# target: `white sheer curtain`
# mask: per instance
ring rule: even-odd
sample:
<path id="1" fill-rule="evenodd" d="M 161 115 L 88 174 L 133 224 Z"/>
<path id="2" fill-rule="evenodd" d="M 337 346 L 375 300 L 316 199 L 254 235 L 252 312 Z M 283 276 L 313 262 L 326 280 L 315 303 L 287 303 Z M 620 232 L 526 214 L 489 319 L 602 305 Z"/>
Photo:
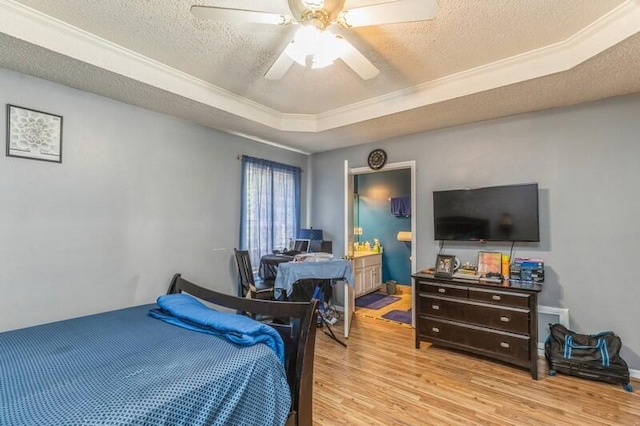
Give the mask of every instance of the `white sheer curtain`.
<path id="1" fill-rule="evenodd" d="M 301 169 L 297 167 L 247 156 L 242 156 L 242 198 L 240 240 L 239 248 L 249 251 L 253 268 L 257 269 L 261 256 L 270 252 L 276 248 L 286 248 L 289 238 L 295 239 L 300 226 L 300 201 Z"/>

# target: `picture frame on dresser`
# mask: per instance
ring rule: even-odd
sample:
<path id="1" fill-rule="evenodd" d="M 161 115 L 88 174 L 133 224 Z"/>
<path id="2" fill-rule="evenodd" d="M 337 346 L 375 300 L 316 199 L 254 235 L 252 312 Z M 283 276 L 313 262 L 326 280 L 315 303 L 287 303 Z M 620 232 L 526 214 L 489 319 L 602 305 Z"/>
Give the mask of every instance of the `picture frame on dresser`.
<path id="1" fill-rule="evenodd" d="M 501 252 L 479 251 L 478 254 L 478 267 L 477 271 L 480 276 L 484 276 L 488 273 L 501 273 L 501 264 L 502 254 Z"/>
<path id="2" fill-rule="evenodd" d="M 449 255 L 437 254 L 434 276 L 442 278 L 451 278 L 454 272 L 455 256 Z"/>

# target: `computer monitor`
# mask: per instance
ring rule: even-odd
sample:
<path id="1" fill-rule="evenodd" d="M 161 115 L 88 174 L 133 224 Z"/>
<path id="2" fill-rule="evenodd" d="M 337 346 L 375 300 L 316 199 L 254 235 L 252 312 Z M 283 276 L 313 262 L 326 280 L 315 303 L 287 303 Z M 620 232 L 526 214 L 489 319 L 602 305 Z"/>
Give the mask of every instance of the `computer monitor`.
<path id="1" fill-rule="evenodd" d="M 309 228 L 311 229 L 300 229 L 297 236 L 298 239 L 308 239 L 312 241 L 322 241 L 323 239 L 323 231 L 320 229 L 315 229 Z"/>
<path id="2" fill-rule="evenodd" d="M 305 253 L 309 252 L 310 243 L 310 239 L 296 239 L 294 243 L 294 245 L 293 250 L 301 253 Z"/>

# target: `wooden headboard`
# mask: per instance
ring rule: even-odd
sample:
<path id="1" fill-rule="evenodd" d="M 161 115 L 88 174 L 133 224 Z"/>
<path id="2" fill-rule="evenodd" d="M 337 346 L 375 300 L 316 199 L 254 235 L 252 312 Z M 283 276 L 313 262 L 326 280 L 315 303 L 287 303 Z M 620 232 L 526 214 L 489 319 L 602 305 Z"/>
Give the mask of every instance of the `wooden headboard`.
<path id="1" fill-rule="evenodd" d="M 232 309 L 244 313 L 276 318 L 275 322 L 267 323 L 278 331 L 283 338 L 285 346 L 285 368 L 292 397 L 292 403 L 291 412 L 286 425 L 312 426 L 312 404 L 313 368 L 315 347 L 317 299 L 312 300 L 308 303 L 271 301 L 244 298 L 223 294 L 204 288 L 186 280 L 178 273 L 172 279 L 167 294 L 172 294 L 184 292 L 216 305 Z"/>

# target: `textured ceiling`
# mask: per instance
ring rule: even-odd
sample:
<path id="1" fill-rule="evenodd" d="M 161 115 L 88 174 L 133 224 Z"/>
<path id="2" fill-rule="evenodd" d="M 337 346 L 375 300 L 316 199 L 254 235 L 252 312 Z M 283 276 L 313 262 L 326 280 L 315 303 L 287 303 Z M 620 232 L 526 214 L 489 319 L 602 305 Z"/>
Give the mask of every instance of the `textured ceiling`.
<path id="1" fill-rule="evenodd" d="M 0 66 L 201 123 L 207 126 L 309 152 L 316 152 L 449 126 L 640 91 L 637 63 L 640 52 L 640 21 L 636 26 L 628 13 L 640 14 L 640 0 L 440 0 L 437 15 L 432 21 L 364 27 L 340 32 L 380 70 L 379 76 L 365 82 L 341 61 L 318 71 L 294 65 L 281 80 L 271 81 L 262 77 L 290 40 L 292 29 L 285 27 L 226 23 L 196 19 L 189 11 L 191 4 L 255 8 L 276 12 L 287 11 L 286 0 L 167 0 L 159 1 L 101 0 L 0 0 Z M 28 16 L 21 26 L 3 19 L 3 8 L 18 16 Z M 108 51 L 118 51 L 121 68 L 108 62 Z M 134 57 L 140 72 L 129 72 L 128 55 Z M 69 28 L 73 30 L 73 41 L 64 40 Z M 372 3 L 366 0 L 346 2 L 351 5 Z M 85 46 L 83 39 L 94 40 Z"/>

